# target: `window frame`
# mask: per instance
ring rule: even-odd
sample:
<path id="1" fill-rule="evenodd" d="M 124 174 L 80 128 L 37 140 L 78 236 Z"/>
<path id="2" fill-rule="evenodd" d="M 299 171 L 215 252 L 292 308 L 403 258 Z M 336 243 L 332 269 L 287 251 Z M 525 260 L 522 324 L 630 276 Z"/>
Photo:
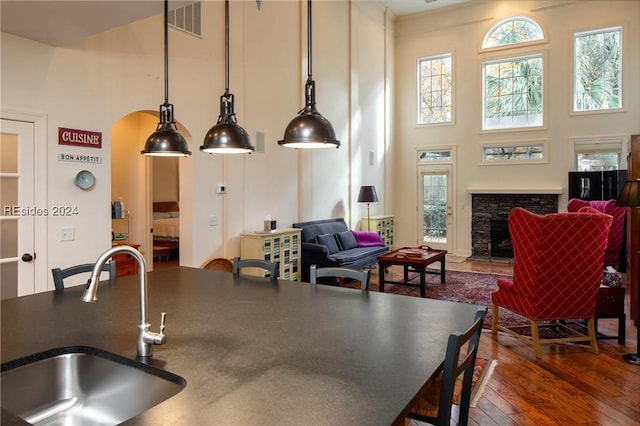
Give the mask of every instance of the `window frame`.
<path id="1" fill-rule="evenodd" d="M 420 56 L 416 58 L 416 116 L 415 114 L 417 127 L 430 126 L 455 125 L 455 66 L 454 59 L 455 53 L 452 49 L 452 51 L 442 53 Z M 420 65 L 422 60 L 436 59 L 449 56 L 451 64 L 450 67 L 451 91 L 451 103 L 450 107 L 451 111 L 451 118 L 449 121 L 433 122 L 421 122 L 421 112 L 422 108 L 421 91 L 421 84 L 422 78 L 420 70 Z"/>
<path id="2" fill-rule="evenodd" d="M 548 56 L 546 50 L 536 49 L 522 49 L 518 52 L 504 53 L 500 55 L 490 55 L 480 58 L 480 65 L 481 87 L 482 92 L 481 101 L 481 114 L 480 133 L 510 132 L 531 131 L 542 130 L 546 129 L 546 119 L 545 114 L 547 111 L 547 106 Z M 521 58 L 535 57 L 540 56 L 542 63 L 542 105 L 541 122 L 539 125 L 512 127 L 507 127 L 485 128 L 486 114 L 486 84 L 485 65 L 489 63 L 504 62 L 517 60 Z"/>
<path id="3" fill-rule="evenodd" d="M 503 17 L 494 24 L 486 31 L 481 43 L 480 48 L 480 52 L 503 51 L 510 49 L 516 49 L 547 43 L 547 33 L 537 20 L 531 17 L 521 14 Z M 519 19 L 529 21 L 539 28 L 542 34 L 542 38 L 535 40 L 498 46 L 484 47 L 487 38 L 495 29 L 504 24 Z"/>
<path id="4" fill-rule="evenodd" d="M 545 139 L 534 139 L 514 140 L 495 142 L 480 143 L 480 165 L 485 166 L 496 166 L 534 164 L 545 164 L 549 162 L 548 155 L 548 139 L 544 138 Z M 529 146 L 536 146 L 538 145 L 542 146 L 542 159 L 529 159 L 493 160 L 495 161 L 486 160 L 485 155 L 485 150 L 488 148 L 514 147 Z"/>
<path id="5" fill-rule="evenodd" d="M 577 155 L 581 152 L 586 152 L 586 150 L 582 151 L 576 148 L 581 145 L 586 146 L 598 146 L 596 145 L 608 146 L 619 145 L 620 155 L 619 169 L 625 169 L 628 167 L 625 163 L 625 155 L 628 151 L 627 147 L 628 135 L 600 135 L 602 136 L 579 137 L 572 137 L 569 144 L 571 153 L 570 160 L 570 171 L 579 171 L 577 161 Z M 604 152 L 615 152 L 613 151 L 601 151 Z M 600 152 L 596 150 L 595 152 Z"/>
<path id="6" fill-rule="evenodd" d="M 577 115 L 600 114 L 626 112 L 623 93 L 624 91 L 624 57 L 625 33 L 623 24 L 617 25 L 609 25 L 605 27 L 591 29 L 573 30 L 570 41 L 572 54 L 571 58 L 572 80 L 570 90 L 571 92 L 569 97 L 570 101 L 569 115 Z M 616 108 L 585 110 L 576 110 L 576 86 L 577 82 L 576 73 L 577 69 L 576 64 L 576 39 L 579 34 L 595 34 L 602 33 L 619 28 L 620 34 L 620 49 L 619 72 L 619 92 L 620 106 Z"/>

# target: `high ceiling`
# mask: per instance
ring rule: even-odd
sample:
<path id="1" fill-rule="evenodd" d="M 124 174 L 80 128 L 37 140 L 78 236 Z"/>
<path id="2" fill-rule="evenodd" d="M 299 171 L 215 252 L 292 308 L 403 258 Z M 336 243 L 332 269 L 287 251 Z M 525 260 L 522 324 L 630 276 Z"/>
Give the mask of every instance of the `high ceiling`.
<path id="1" fill-rule="evenodd" d="M 146 18 L 163 13 L 163 2 L 159 0 L 38 0 L 0 0 L 0 29 L 4 32 L 56 46 L 63 46 L 75 40 Z M 470 0 L 379 0 L 397 16 L 426 11 L 431 9 L 449 6 Z M 169 5 L 171 9 L 193 2 L 195 0 L 188 1 L 170 0 Z M 264 5 L 268 0 L 259 0 Z"/>

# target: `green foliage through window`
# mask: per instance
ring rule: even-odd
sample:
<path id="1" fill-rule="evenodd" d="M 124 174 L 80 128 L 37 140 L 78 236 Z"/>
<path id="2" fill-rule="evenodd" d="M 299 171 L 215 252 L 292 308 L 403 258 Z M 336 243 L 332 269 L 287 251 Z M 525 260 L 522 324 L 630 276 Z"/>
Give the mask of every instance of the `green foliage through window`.
<path id="1" fill-rule="evenodd" d="M 483 147 L 483 162 L 516 161 L 544 160 L 544 149 L 542 144 L 531 144 L 529 145 L 497 146 L 493 147 Z"/>
<path id="2" fill-rule="evenodd" d="M 528 18 L 518 16 L 505 19 L 499 22 L 493 27 L 489 31 L 485 37 L 482 47 L 487 48 L 510 45 L 540 40 L 544 39 L 542 31 L 538 25 L 532 20 Z"/>
<path id="3" fill-rule="evenodd" d="M 621 78 L 622 74 L 621 57 L 621 27 L 602 30 L 578 33 L 574 35 L 575 62 L 574 77 L 574 111 L 584 111 L 613 109 L 622 107 L 621 96 Z"/>
<path id="4" fill-rule="evenodd" d="M 485 102 L 484 129 L 542 126 L 543 100 L 543 71 L 542 54 L 518 58 L 510 58 L 498 61 L 489 61 L 484 63 L 484 78 Z"/>

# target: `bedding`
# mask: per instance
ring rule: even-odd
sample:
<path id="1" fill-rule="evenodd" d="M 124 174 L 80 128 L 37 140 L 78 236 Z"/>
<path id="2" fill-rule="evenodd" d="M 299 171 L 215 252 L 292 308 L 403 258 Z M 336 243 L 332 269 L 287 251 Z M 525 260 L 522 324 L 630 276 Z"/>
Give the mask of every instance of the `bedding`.
<path id="1" fill-rule="evenodd" d="M 153 236 L 154 240 L 179 240 L 179 207 L 177 202 L 153 202 Z"/>

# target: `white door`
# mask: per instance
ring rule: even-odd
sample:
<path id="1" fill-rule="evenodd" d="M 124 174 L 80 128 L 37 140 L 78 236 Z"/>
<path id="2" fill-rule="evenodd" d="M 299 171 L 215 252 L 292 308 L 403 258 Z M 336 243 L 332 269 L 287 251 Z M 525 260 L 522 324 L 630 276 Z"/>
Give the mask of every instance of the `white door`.
<path id="1" fill-rule="evenodd" d="M 5 299 L 35 293 L 35 267 L 36 261 L 35 222 L 37 215 L 47 215 L 43 210 L 47 206 L 38 206 L 35 202 L 35 169 L 34 165 L 35 127 L 34 122 L 29 122 L 1 119 L 0 138 L 0 205 L 2 209 L 0 220 L 1 239 L 0 246 L 0 298 Z"/>
<path id="2" fill-rule="evenodd" d="M 448 165 L 439 165 L 437 166 L 423 166 L 419 168 L 418 179 L 418 228 L 419 234 L 418 243 L 427 245 L 433 248 L 447 250 L 450 254 L 452 250 L 452 226 L 453 220 L 452 197 L 452 167 Z"/>

